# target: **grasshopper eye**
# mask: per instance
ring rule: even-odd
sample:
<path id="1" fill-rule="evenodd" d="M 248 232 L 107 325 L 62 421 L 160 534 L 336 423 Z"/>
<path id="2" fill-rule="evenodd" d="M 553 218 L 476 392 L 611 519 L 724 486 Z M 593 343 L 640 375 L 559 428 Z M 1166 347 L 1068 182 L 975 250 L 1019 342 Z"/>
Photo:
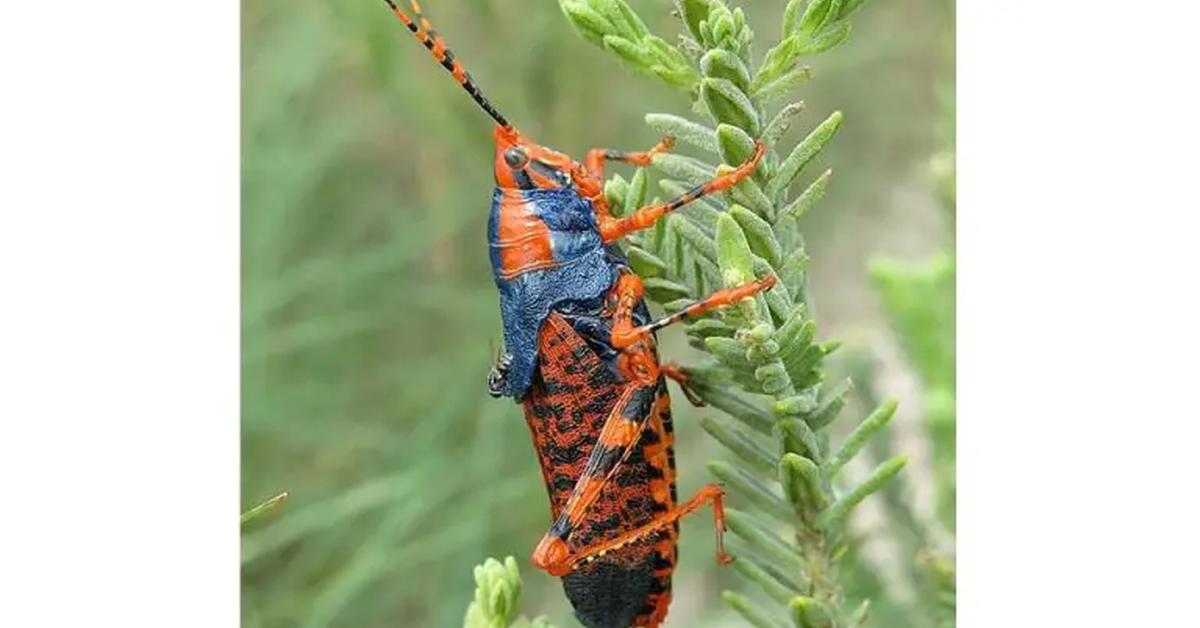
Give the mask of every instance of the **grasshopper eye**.
<path id="1" fill-rule="evenodd" d="M 513 169 L 523 168 L 528 162 L 528 156 L 524 150 L 518 147 L 510 147 L 504 151 L 504 159 L 507 165 Z"/>

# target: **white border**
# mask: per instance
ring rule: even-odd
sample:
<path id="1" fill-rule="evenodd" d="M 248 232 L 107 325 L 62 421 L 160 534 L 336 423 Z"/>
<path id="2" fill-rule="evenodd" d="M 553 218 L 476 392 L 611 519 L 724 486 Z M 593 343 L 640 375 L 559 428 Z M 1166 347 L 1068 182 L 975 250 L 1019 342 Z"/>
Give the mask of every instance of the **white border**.
<path id="1" fill-rule="evenodd" d="M 238 4 L 139 2 L 6 3 L 0 11 L 0 154 L 0 213 L 0 335 L 3 434 L 0 438 L 0 626 L 235 626 L 238 621 L 238 49 Z"/>
<path id="2" fill-rule="evenodd" d="M 1196 455 L 1200 414 L 1196 409 L 1197 285 L 1197 118 L 1195 25 L 1200 15 L 1193 4 L 1161 2 L 965 2 L 958 5 L 959 359 L 959 626 L 1180 626 L 1193 624 L 1197 560 Z"/>
<path id="3" fill-rule="evenodd" d="M 1173 626 L 1191 623 L 1196 542 L 1197 357 L 1197 181 L 1196 9 L 1186 2 L 963 2 L 959 9 L 959 528 L 960 626 Z M 0 626 L 232 626 L 237 620 L 237 206 L 238 6 L 234 3 L 142 3 L 7 3 L 0 18 L 0 167 L 0 335 L 0 477 L 4 487 L 0 541 Z"/>

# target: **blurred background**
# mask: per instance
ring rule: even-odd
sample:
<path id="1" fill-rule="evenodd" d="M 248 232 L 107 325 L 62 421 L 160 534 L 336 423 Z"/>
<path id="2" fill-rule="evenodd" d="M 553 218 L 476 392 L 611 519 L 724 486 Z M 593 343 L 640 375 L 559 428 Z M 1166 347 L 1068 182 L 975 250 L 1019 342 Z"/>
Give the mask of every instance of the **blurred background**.
<path id="1" fill-rule="evenodd" d="M 525 576 L 524 613 L 549 616 L 559 627 L 576 626 L 557 580 L 529 568 L 528 555 L 549 522 L 548 504 L 519 406 L 487 397 L 483 381 L 501 340 L 497 301 L 487 258 L 485 228 L 491 189 L 491 123 L 377 0 L 338 2 L 257 0 L 242 7 L 242 509 L 285 490 L 291 497 L 276 513 L 242 527 L 242 619 L 246 627 L 458 626 L 473 592 L 472 568 L 489 556 L 516 555 Z M 946 587 L 929 587 L 947 568 L 933 564 L 953 551 L 953 4 L 944 0 L 870 2 L 856 14 L 850 41 L 811 62 L 816 76 L 794 96 L 808 105 L 790 133 L 794 141 L 835 109 L 845 112 L 845 124 L 821 160 L 836 172 L 828 195 L 804 220 L 819 336 L 845 342 L 828 380 L 853 375 L 857 402 L 842 416 L 849 427 L 881 398 L 898 398 L 901 407 L 880 457 L 897 450 L 913 456 L 902 483 L 855 514 L 859 533 L 846 571 L 847 597 L 873 596 L 876 626 L 928 626 L 944 620 Z M 653 80 L 631 76 L 609 56 L 578 37 L 553 1 L 477 0 L 469 3 L 426 1 L 427 14 L 494 104 L 528 136 L 579 158 L 591 147 L 644 148 L 658 138 L 641 120 L 646 112 L 690 113 L 688 99 Z M 710 521 L 686 521 L 669 626 L 739 625 L 718 594 L 738 581 L 713 561 Z M 681 496 L 709 481 L 703 462 L 720 451 L 696 425 L 699 412 L 675 396 Z M 756 54 L 776 43 L 784 0 L 741 2 L 757 35 Z M 650 29 L 671 42 L 680 30 L 668 0 L 646 0 L 635 5 Z M 677 329 L 663 333 L 661 351 L 686 363 L 691 355 Z"/>

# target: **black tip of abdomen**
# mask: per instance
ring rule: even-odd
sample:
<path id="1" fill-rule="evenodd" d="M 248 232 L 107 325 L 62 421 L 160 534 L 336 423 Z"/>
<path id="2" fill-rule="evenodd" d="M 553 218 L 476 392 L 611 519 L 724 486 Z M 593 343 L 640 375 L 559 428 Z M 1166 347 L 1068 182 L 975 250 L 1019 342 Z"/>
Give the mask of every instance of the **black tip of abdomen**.
<path id="1" fill-rule="evenodd" d="M 563 577 L 564 589 L 580 622 L 588 628 L 629 628 L 642 610 L 654 581 L 652 565 L 648 562 L 633 568 L 615 563 L 595 562 Z"/>

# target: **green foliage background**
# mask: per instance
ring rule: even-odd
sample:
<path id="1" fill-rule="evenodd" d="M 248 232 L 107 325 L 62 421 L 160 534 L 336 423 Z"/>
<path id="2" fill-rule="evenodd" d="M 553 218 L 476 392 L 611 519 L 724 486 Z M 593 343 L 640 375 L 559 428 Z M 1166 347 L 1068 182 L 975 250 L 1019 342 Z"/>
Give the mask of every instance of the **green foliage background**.
<path id="1" fill-rule="evenodd" d="M 487 397 L 482 382 L 500 340 L 499 318 L 483 240 L 491 179 L 490 123 L 377 1 L 325 2 L 264 0 L 243 4 L 243 338 L 242 501 L 245 508 L 286 489 L 287 503 L 243 527 L 243 623 L 248 626 L 458 626 L 474 588 L 471 571 L 487 555 L 517 555 L 525 571 L 522 611 L 576 626 L 556 581 L 528 568 L 527 555 L 550 518 L 519 407 Z M 930 363 L 945 364 L 945 346 L 904 339 L 904 299 L 888 296 L 891 283 L 876 270 L 891 316 L 866 272 L 869 256 L 918 262 L 952 249 L 950 217 L 940 209 L 945 194 L 927 174 L 931 154 L 947 150 L 953 70 L 952 6 L 940 0 L 876 0 L 856 14 L 851 41 L 813 62 L 814 78 L 802 89 L 808 108 L 793 125 L 799 135 L 836 109 L 846 114 L 839 136 L 819 158 L 838 172 L 824 201 L 801 222 L 811 259 L 812 300 L 825 337 L 842 336 L 853 349 L 840 368 L 859 377 L 863 409 L 880 396 L 902 398 L 894 432 L 903 428 L 907 400 L 921 400 L 925 384 L 952 390 L 952 381 L 932 381 Z M 643 149 L 659 137 L 641 121 L 648 111 L 687 113 L 687 100 L 654 80 L 631 77 L 606 54 L 577 37 L 554 2 L 499 0 L 458 3 L 426 1 L 428 14 L 494 103 L 527 135 L 579 157 L 591 146 Z M 854 548 L 853 592 L 875 596 L 875 626 L 923 626 L 930 615 L 922 570 L 906 548 L 922 545 L 897 532 L 890 541 Z M 718 594 L 737 583 L 713 561 L 709 520 L 684 522 L 682 556 L 671 619 L 674 625 L 739 625 Z M 708 480 L 704 464 L 718 449 L 699 429 L 701 413 L 677 402 L 682 495 Z M 759 56 L 774 42 L 783 1 L 747 5 Z M 916 457 L 909 466 L 928 467 L 896 491 L 932 492 L 948 461 Z M 680 31 L 667 0 L 636 5 L 652 31 L 667 34 Z M 663 351 L 687 363 L 693 354 L 677 331 L 664 333 Z M 873 536 L 904 528 L 886 508 L 880 518 L 865 517 Z M 912 410 L 907 438 L 927 438 L 921 411 Z M 889 347 L 902 347 L 907 359 L 889 359 Z M 889 320 L 899 321 L 900 339 L 893 337 Z"/>

